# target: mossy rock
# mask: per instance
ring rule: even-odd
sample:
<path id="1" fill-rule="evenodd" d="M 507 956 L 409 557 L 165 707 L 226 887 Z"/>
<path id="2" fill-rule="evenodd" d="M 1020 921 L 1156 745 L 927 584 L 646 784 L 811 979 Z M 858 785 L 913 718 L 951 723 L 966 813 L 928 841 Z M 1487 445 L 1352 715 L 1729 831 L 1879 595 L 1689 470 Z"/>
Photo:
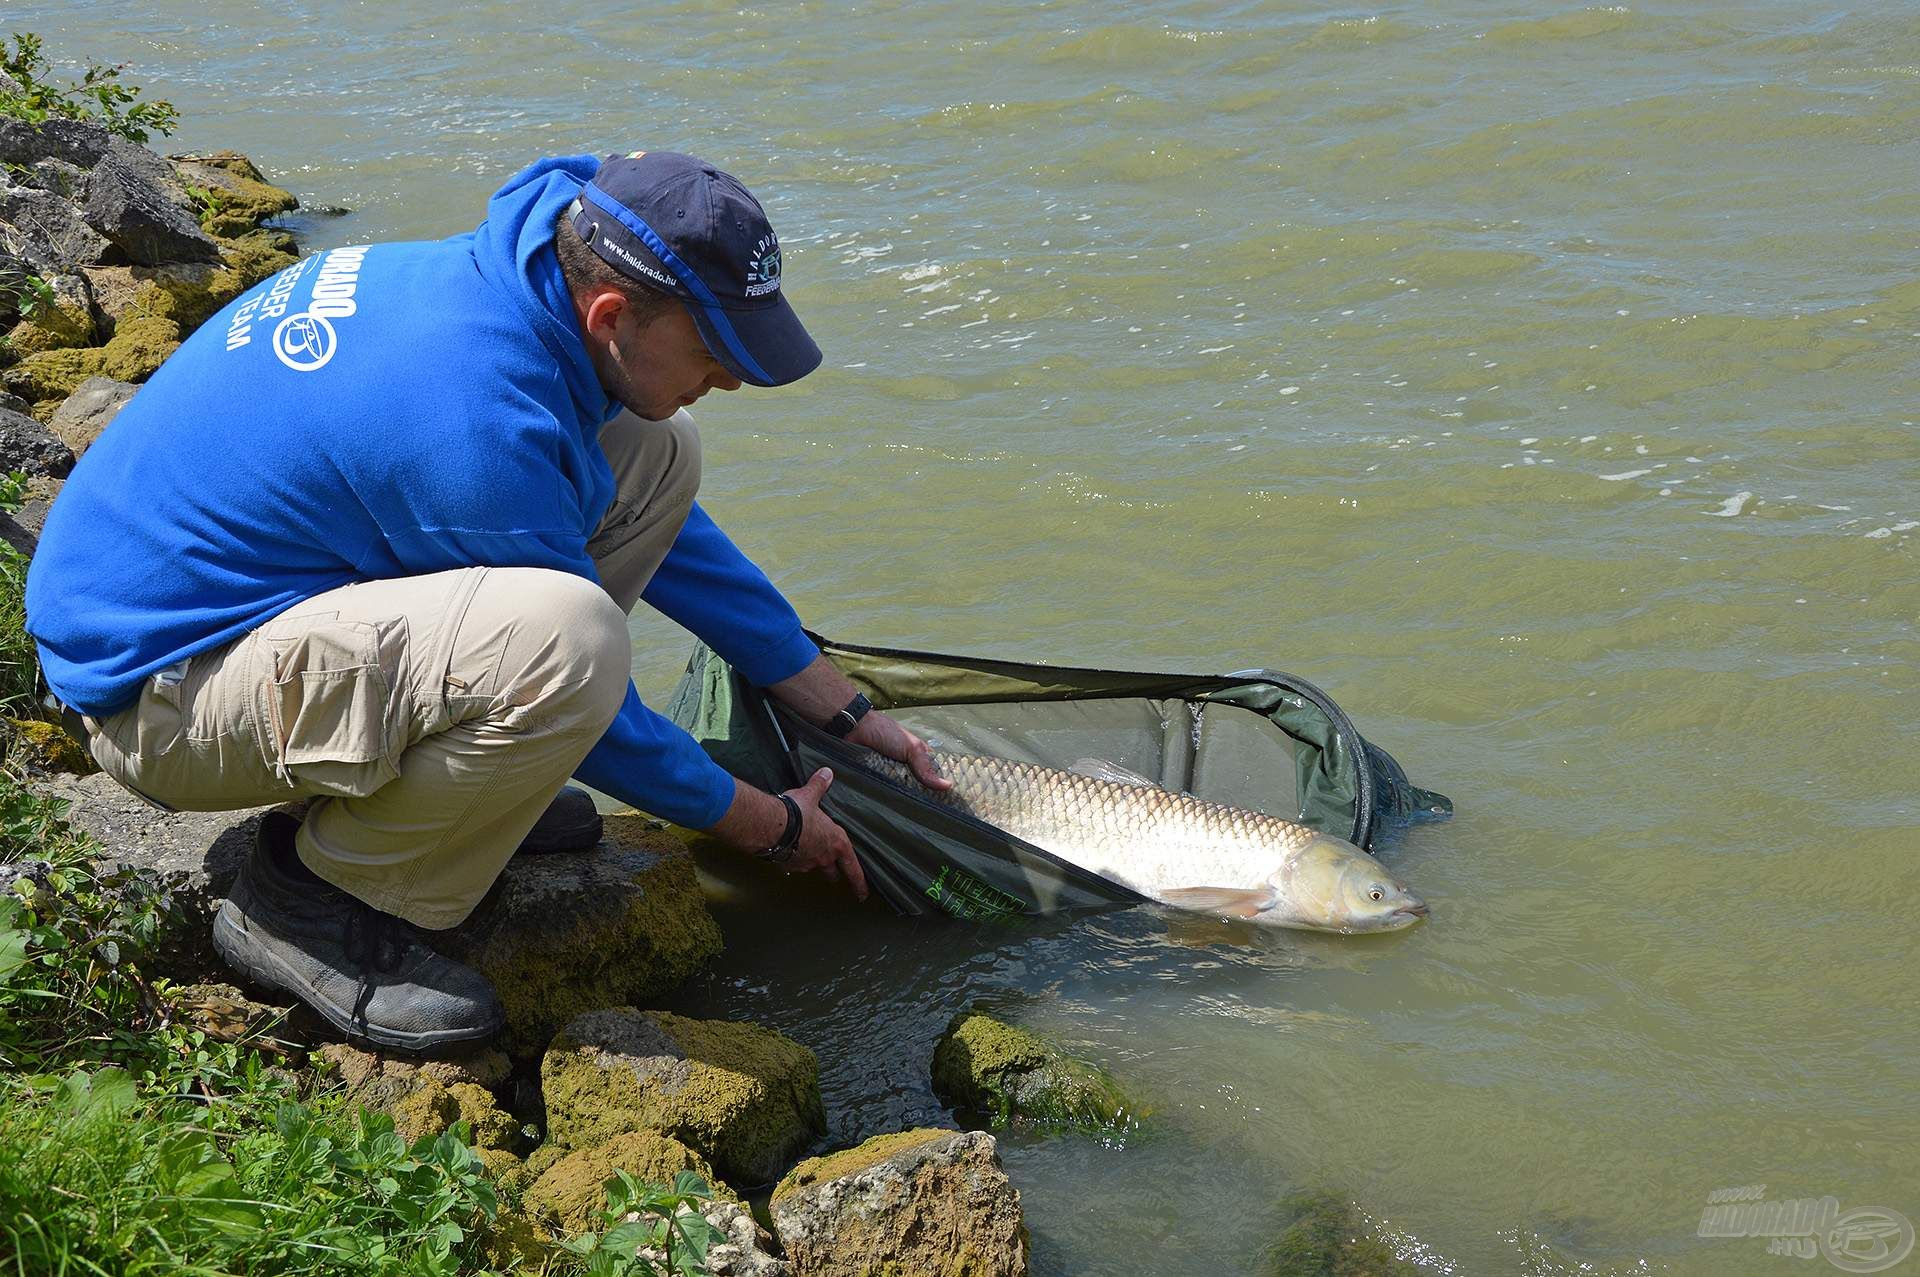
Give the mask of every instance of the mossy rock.
<path id="1" fill-rule="evenodd" d="M 169 319 L 157 317 L 131 317 L 116 323 L 114 336 L 101 351 L 100 373 L 117 381 L 139 383 L 150 377 L 179 346 L 182 333 L 181 325 Z"/>
<path id="2" fill-rule="evenodd" d="M 25 355 L 17 364 L 0 375 L 0 382 L 8 391 L 36 404 L 53 401 L 54 407 L 88 377 L 102 374 L 106 352 L 100 348 L 74 348 L 51 350 Z"/>
<path id="3" fill-rule="evenodd" d="M 617 1170 L 624 1170 L 639 1181 L 671 1185 L 680 1171 L 694 1171 L 711 1187 L 719 1200 L 739 1200 L 716 1176 L 712 1167 L 699 1154 L 676 1140 L 653 1131 L 635 1131 L 618 1135 L 594 1148 L 575 1151 L 561 1158 L 523 1191 L 523 1201 L 528 1214 L 567 1233 L 578 1232 L 597 1225 L 606 1203 L 604 1186 Z"/>
<path id="4" fill-rule="evenodd" d="M 503 1188 L 514 1181 L 523 1169 L 523 1161 L 519 1156 L 503 1148 L 493 1147 L 474 1147 L 474 1152 L 484 1168 L 488 1177 L 495 1185 Z"/>
<path id="5" fill-rule="evenodd" d="M 266 182 L 257 167 L 238 153 L 225 152 L 212 155 L 185 157 L 173 162 L 182 184 L 200 188 L 212 196 L 212 210 L 201 216 L 202 226 L 215 237 L 242 234 L 268 218 L 300 206 L 294 194 Z"/>
<path id="6" fill-rule="evenodd" d="M 1412 1264 L 1397 1257 L 1386 1243 L 1371 1234 L 1350 1202 L 1342 1195 L 1324 1191 L 1297 1194 L 1282 1203 L 1283 1216 L 1292 1221 L 1262 1256 L 1261 1277 L 1419 1277 L 1419 1270 Z"/>
<path id="7" fill-rule="evenodd" d="M 622 1009 L 580 1015 L 558 1035 L 541 1063 L 549 1140 L 571 1148 L 591 1147 L 628 1130 L 655 1130 L 671 1136 L 704 1155 L 727 1181 L 744 1187 L 773 1181 L 791 1157 L 825 1130 L 816 1059 L 809 1049 L 774 1031 L 748 1023 L 695 1020 L 667 1013 Z"/>
<path id="8" fill-rule="evenodd" d="M 6 761 L 10 768 L 38 773 L 91 774 L 99 769 L 86 749 L 60 725 L 36 719 L 5 719 L 8 744 Z"/>
<path id="9" fill-rule="evenodd" d="M 8 332 L 7 339 L 16 353 L 22 356 L 49 350 L 87 346 L 92 343 L 97 334 L 91 308 L 71 305 L 37 308 L 32 319 L 23 321 Z"/>
<path id="10" fill-rule="evenodd" d="M 516 1058 L 531 1058 L 545 1049 L 559 1029 L 584 1012 L 647 1001 L 673 991 L 722 948 L 722 938 L 699 888 L 690 854 L 679 840 L 633 816 L 609 816 L 602 845 L 590 852 L 515 858 L 475 915 L 444 938 L 443 952 L 477 969 L 491 981 L 507 1016 L 500 1044 Z"/>
<path id="11" fill-rule="evenodd" d="M 481 1257 L 490 1270 L 505 1272 L 520 1271 L 532 1273 L 544 1272 L 557 1246 L 552 1233 L 523 1212 L 504 1207 L 490 1220 L 482 1219 L 475 1230 Z"/>
<path id="12" fill-rule="evenodd" d="M 943 1101 L 958 1110 L 979 1115 L 997 1129 L 1017 1121 L 1049 1129 L 1072 1129 L 1093 1132 L 1135 1127 L 1141 1112 L 1105 1071 L 1077 1060 L 1030 1032 L 976 1012 L 957 1015 L 934 1051 L 931 1070 L 934 1090 Z"/>
<path id="13" fill-rule="evenodd" d="M 923 1129 L 872 1138 L 854 1149 L 804 1162 L 780 1182 L 768 1208 L 788 1260 L 797 1274 L 860 1274 L 890 1277 L 1027 1277 L 1031 1240 L 1023 1218 L 1020 1197 L 1003 1172 L 993 1136 L 980 1132 Z"/>
<path id="14" fill-rule="evenodd" d="M 938 1128 L 918 1128 L 872 1137 L 857 1146 L 801 1161 L 781 1179 L 770 1196 L 770 1203 L 779 1201 L 795 1192 L 852 1175 L 918 1146 L 954 1134 L 953 1130 Z"/>
<path id="15" fill-rule="evenodd" d="M 474 1148 L 507 1149 L 519 1138 L 519 1125 L 512 1116 L 498 1108 L 493 1093 L 475 1084 L 461 1082 L 446 1088 L 456 1103 L 457 1120 L 466 1121 L 470 1127 L 470 1143 Z"/>

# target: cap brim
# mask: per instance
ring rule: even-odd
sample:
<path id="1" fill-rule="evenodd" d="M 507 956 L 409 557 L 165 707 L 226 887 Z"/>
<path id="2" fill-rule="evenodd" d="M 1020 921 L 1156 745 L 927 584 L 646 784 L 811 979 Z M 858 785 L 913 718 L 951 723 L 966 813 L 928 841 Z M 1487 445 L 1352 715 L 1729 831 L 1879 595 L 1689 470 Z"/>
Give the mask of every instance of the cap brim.
<path id="1" fill-rule="evenodd" d="M 796 381 L 819 367 L 823 355 L 783 296 L 772 305 L 748 310 L 727 310 L 691 302 L 686 304 L 710 352 L 742 382 L 759 386 L 780 386 Z"/>

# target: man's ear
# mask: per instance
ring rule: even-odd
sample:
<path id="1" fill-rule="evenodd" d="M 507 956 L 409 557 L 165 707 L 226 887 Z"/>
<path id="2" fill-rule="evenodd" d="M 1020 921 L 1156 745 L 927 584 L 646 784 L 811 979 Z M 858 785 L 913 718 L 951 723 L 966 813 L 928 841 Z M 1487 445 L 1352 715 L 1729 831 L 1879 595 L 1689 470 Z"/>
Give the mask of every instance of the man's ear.
<path id="1" fill-rule="evenodd" d="M 589 341 L 602 345 L 614 340 L 618 321 L 627 308 L 627 302 L 618 290 L 611 288 L 597 288 L 584 300 L 583 315 L 584 334 Z"/>

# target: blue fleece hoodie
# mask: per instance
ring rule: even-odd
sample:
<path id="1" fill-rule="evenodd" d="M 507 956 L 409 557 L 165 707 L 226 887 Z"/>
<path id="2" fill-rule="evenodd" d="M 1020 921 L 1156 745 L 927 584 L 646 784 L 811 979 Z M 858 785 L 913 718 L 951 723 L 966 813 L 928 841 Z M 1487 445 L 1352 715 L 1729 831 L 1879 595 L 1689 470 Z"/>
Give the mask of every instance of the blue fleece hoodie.
<path id="1" fill-rule="evenodd" d="M 29 573 L 26 608 L 49 684 L 67 705 L 100 718 L 130 704 L 151 674 L 237 638 L 300 601 L 341 585 L 477 565 L 547 567 L 598 580 L 586 546 L 616 492 L 597 432 L 618 410 L 590 366 L 553 248 L 553 222 L 599 165 L 592 156 L 540 160 L 509 181 L 489 202 L 487 219 L 474 232 L 442 241 L 334 249 L 293 264 L 210 319 L 164 365 L 79 462 L 50 514 Z M 697 504 L 643 597 L 761 685 L 796 674 L 818 654 L 790 605 Z M 735 783 L 685 733 L 643 705 L 630 683 L 622 711 L 578 771 L 579 778 L 632 805 L 695 828 L 717 823 L 731 801 Z"/>

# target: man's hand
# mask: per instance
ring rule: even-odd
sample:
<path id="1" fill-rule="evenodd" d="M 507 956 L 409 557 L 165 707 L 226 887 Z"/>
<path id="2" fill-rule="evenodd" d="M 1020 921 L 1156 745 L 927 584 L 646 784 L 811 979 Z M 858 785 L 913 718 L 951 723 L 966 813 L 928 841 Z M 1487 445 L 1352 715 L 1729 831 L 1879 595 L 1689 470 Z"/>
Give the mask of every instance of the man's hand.
<path id="1" fill-rule="evenodd" d="M 804 785 L 786 792 L 799 808 L 802 816 L 801 834 L 793 856 L 778 866 L 789 873 L 819 870 L 831 880 L 846 879 L 858 899 L 864 900 L 868 894 L 865 876 L 846 833 L 819 805 L 833 779 L 831 771 L 822 767 Z M 706 831 L 740 850 L 756 853 L 776 845 L 785 831 L 788 818 L 786 808 L 776 797 L 736 779 L 734 799 L 722 819 Z"/>
<path id="2" fill-rule="evenodd" d="M 858 689 L 822 655 L 799 673 L 766 689 L 802 718 L 819 726 L 826 723 L 853 698 Z M 948 790 L 952 784 L 935 770 L 925 742 L 883 712 L 869 711 L 847 736 L 849 740 L 907 765 L 922 784 L 933 790 Z"/>
<path id="3" fill-rule="evenodd" d="M 785 792 L 801 809 L 803 820 L 799 843 L 795 855 L 781 867 L 788 872 L 820 871 L 832 882 L 844 876 L 858 899 L 864 901 L 868 893 L 864 872 L 844 830 L 820 809 L 820 804 L 833 780 L 832 769 L 821 768 L 802 786 Z"/>
<path id="4" fill-rule="evenodd" d="M 924 740 L 881 711 L 869 711 L 845 738 L 849 741 L 906 764 L 920 783 L 930 789 L 941 791 L 952 788 L 952 781 L 940 775 L 933 764 L 929 748 Z"/>

